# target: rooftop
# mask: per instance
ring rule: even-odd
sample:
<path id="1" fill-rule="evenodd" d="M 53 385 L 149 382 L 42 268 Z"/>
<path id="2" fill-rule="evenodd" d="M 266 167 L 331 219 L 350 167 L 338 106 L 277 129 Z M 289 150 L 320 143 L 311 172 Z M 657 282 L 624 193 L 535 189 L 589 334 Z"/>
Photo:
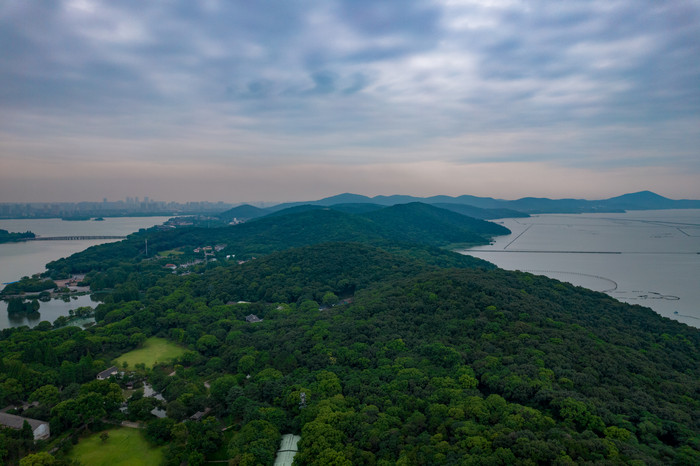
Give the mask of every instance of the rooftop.
<path id="1" fill-rule="evenodd" d="M 22 429 L 25 420 L 30 426 L 34 434 L 34 439 L 46 438 L 50 435 L 50 431 L 48 422 L 29 418 L 25 418 L 17 415 L 0 412 L 0 424 L 14 429 Z"/>

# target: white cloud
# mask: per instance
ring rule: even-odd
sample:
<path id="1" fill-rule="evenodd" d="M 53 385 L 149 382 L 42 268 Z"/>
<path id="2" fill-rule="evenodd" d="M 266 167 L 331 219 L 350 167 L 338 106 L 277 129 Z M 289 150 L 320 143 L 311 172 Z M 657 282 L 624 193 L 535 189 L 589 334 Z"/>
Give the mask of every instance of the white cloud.
<path id="1" fill-rule="evenodd" d="M 55 175 L 110 165 L 151 167 L 169 163 L 180 168 L 195 158 L 204 166 L 236 166 L 238 172 L 284 168 L 290 174 L 297 162 L 301 179 L 311 166 L 350 167 L 358 186 L 370 186 L 360 178 L 361 165 L 368 165 L 364 177 L 383 183 L 371 170 L 388 173 L 391 167 L 402 167 L 406 189 L 387 183 L 375 185 L 402 191 L 441 182 L 417 179 L 405 164 L 433 163 L 432 167 L 491 166 L 529 162 L 589 177 L 596 170 L 667 166 L 670 173 L 700 174 L 696 151 L 700 144 L 700 59 L 700 50 L 695 33 L 700 27 L 700 4 L 682 0 L 673 6 L 627 0 L 579 2 L 466 1 L 384 2 L 338 0 L 300 4 L 284 1 L 260 3 L 205 2 L 75 1 L 36 3 L 10 0 L 0 5 L 0 38 L 11 45 L 0 56 L 0 161 L 26 176 L 42 161 L 60 166 Z M 180 176 L 178 170 L 153 170 L 153 174 Z"/>

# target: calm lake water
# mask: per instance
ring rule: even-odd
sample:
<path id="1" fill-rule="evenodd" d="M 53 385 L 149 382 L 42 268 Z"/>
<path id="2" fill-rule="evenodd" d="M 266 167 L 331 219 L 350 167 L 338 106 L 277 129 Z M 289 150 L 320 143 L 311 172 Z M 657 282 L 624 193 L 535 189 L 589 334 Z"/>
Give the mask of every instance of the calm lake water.
<path id="1" fill-rule="evenodd" d="M 1 284 L 18 280 L 23 276 L 28 276 L 45 271 L 45 264 L 54 260 L 65 257 L 95 245 L 119 240 L 78 240 L 76 241 L 34 241 L 0 244 L 0 288 L 5 286 Z M 64 221 L 60 219 L 18 219 L 0 220 L 0 228 L 13 232 L 33 231 L 37 236 L 67 236 L 71 235 L 92 236 L 125 236 L 142 228 L 146 228 L 166 222 L 171 217 L 120 217 L 118 218 L 107 218 L 103 221 Z"/>
<path id="2" fill-rule="evenodd" d="M 76 241 L 35 241 L 0 244 L 0 289 L 4 288 L 4 283 L 18 280 L 23 276 L 28 276 L 45 271 L 45 264 L 52 261 L 83 250 L 91 246 L 119 240 L 78 240 Z M 0 228 L 13 232 L 33 231 L 37 236 L 67 236 L 71 235 L 90 236 L 125 236 L 142 228 L 148 228 L 166 221 L 171 217 L 120 217 L 118 218 L 107 218 L 103 221 L 64 221 L 60 219 L 18 219 L 0 220 Z M 0 300 L 0 329 L 10 327 L 24 325 L 34 326 L 43 320 L 52 322 L 61 315 L 67 316 L 69 310 L 82 306 L 95 306 L 87 295 L 67 303 L 57 299 L 46 303 L 40 302 L 39 316 L 25 317 L 9 319 L 6 311 L 7 303 Z"/>
<path id="3" fill-rule="evenodd" d="M 60 299 L 53 299 L 48 302 L 40 302 L 40 310 L 36 313 L 25 315 L 7 315 L 7 301 L 0 301 L 0 329 L 23 326 L 35 327 L 40 321 L 46 321 L 53 323 L 59 316 L 68 316 L 70 310 L 86 306 L 94 308 L 98 303 L 93 301 L 89 295 L 83 295 L 71 298 L 68 303 Z M 94 322 L 94 318 L 87 318 L 74 321 L 72 324 L 77 325 L 92 321 Z"/>
<path id="4" fill-rule="evenodd" d="M 494 239 L 494 244 L 474 248 L 461 252 L 487 260 L 505 269 L 525 271 L 546 276 L 605 293 L 627 303 L 647 306 L 661 315 L 700 328 L 700 210 L 661 210 L 602 214 L 556 214 L 538 215 L 523 219 L 502 219 L 494 221 L 509 228 L 513 234 Z"/>

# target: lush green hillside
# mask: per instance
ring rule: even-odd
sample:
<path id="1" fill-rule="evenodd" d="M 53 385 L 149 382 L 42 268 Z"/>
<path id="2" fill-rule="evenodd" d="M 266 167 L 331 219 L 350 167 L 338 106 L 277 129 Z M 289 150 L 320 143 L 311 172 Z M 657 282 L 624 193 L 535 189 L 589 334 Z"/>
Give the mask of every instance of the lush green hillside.
<path id="1" fill-rule="evenodd" d="M 189 253 L 193 248 L 222 244 L 227 245 L 227 253 L 233 253 L 240 257 L 249 257 L 300 246 L 332 241 L 359 241 L 366 242 L 383 240 L 385 233 L 381 227 L 364 218 L 330 210 L 313 210 L 262 218 L 237 225 L 220 228 L 185 228 L 162 231 L 152 229 L 147 232 L 132 235 L 124 241 L 96 246 L 67 258 L 52 262 L 47 265 L 48 269 L 54 273 L 67 272 L 75 273 L 93 270 L 105 270 L 125 262 L 145 259 L 145 242 L 147 238 L 150 257 L 161 251 L 167 251 L 180 248 Z"/>
<path id="2" fill-rule="evenodd" d="M 362 214 L 382 209 L 386 206 L 370 203 L 345 203 L 343 204 L 335 204 L 329 207 L 335 210 L 347 213 L 358 214 Z"/>
<path id="3" fill-rule="evenodd" d="M 281 212 L 288 213 L 327 208 L 347 213 L 360 214 L 382 209 L 388 206 L 399 204 L 406 204 L 416 202 L 420 202 L 462 214 L 463 215 L 479 219 L 489 219 L 519 217 L 527 217 L 527 214 L 509 208 L 482 208 L 473 206 L 459 198 L 438 197 L 418 200 L 411 198 L 397 198 L 387 204 L 378 204 L 370 202 L 370 198 L 356 197 L 348 197 L 347 200 L 355 199 L 362 202 L 331 203 L 335 201 L 341 201 L 346 198 L 341 195 L 310 203 L 295 203 L 287 205 L 283 204 L 263 209 L 247 205 L 235 207 L 218 215 L 222 220 L 230 221 L 236 218 L 240 220 L 248 220 L 271 215 Z"/>
<path id="4" fill-rule="evenodd" d="M 392 253 L 376 247 L 355 243 L 324 243 L 324 244 L 286 250 L 244 264 L 217 268 L 207 271 L 194 289 L 196 294 L 206 294 L 209 301 L 217 299 L 225 302 L 237 300 L 295 303 L 310 299 L 322 304 L 325 294 L 332 293 L 336 298 L 352 296 L 355 292 L 379 281 L 410 276 L 426 271 L 447 267 L 462 267 L 488 269 L 495 268 L 492 264 L 470 257 L 434 249 L 415 248 L 403 250 L 399 253 Z"/>
<path id="5" fill-rule="evenodd" d="M 421 204 L 408 204 L 355 215 L 328 209 L 301 209 L 227 228 L 142 232 L 110 247 L 98 247 L 51 265 L 55 272 L 81 268 L 92 286 L 109 289 L 95 312 L 96 325 L 85 330 L 43 322 L 34 329 L 14 328 L 0 331 L 0 405 L 37 401 L 21 414 L 50 422 L 55 444 L 33 444 L 22 431 L 0 430 L 0 461 L 16 465 L 20 456 L 37 450 L 52 451 L 60 464 L 68 464 L 74 444 L 89 446 L 104 422 L 145 421 L 144 437 L 154 446 L 162 445 L 167 464 L 201 464 L 206 458 L 229 459 L 232 464 L 272 464 L 282 433 L 300 434 L 298 464 L 376 465 L 385 464 L 700 464 L 700 330 L 661 317 L 646 308 L 621 303 L 607 296 L 538 276 L 496 269 L 491 264 L 439 248 L 469 233 L 481 239 L 499 230 L 456 213 Z M 151 368 L 139 363 L 122 376 L 99 382 L 94 377 L 113 362 L 163 338 L 185 350 L 175 361 Z M 206 261 L 183 263 L 174 272 L 162 265 L 171 260 L 192 261 L 195 246 L 227 244 Z M 164 398 L 164 403 L 126 387 L 148 381 Z M 180 249 L 182 254 L 162 258 L 154 252 Z M 152 408 L 165 408 L 167 419 L 154 419 Z M 139 249 L 148 238 L 150 255 Z M 202 421 L 190 417 L 207 411 Z M 263 321 L 247 322 L 252 313 Z"/>
<path id="6" fill-rule="evenodd" d="M 263 216 L 267 213 L 265 209 L 260 208 L 246 204 L 244 204 L 233 208 L 219 214 L 216 216 L 225 221 L 229 222 L 234 219 L 245 220 L 256 218 Z"/>
<path id="7" fill-rule="evenodd" d="M 523 198 L 515 200 L 506 200 L 466 195 L 454 197 L 441 195 L 422 198 L 408 195 L 375 196 L 371 198 L 364 196 L 352 194 L 343 194 L 314 201 L 282 204 L 267 209 L 276 210 L 300 204 L 312 204 L 324 206 L 330 206 L 340 203 L 371 203 L 387 206 L 419 202 L 444 207 L 444 204 L 459 205 L 490 210 L 496 210 L 501 209 L 526 213 L 571 213 L 594 212 L 619 212 L 623 210 L 680 209 L 700 209 L 700 200 L 672 200 L 649 191 L 643 191 L 600 200 L 570 199 L 528 198 Z M 486 218 L 499 218 L 497 217 L 482 217 Z M 479 218 L 483 218 L 478 215 L 473 215 Z"/>
<path id="8" fill-rule="evenodd" d="M 529 215 L 515 210 L 504 208 L 485 209 L 476 207 L 470 205 L 454 203 L 435 203 L 434 206 L 456 212 L 466 216 L 484 220 L 504 218 L 518 218 L 529 217 Z"/>
<path id="9" fill-rule="evenodd" d="M 146 239 L 150 256 L 179 248 L 188 253 L 200 246 L 226 244 L 225 254 L 234 254 L 241 259 L 262 255 L 289 248 L 335 241 L 346 242 L 361 242 L 374 244 L 406 242 L 435 246 L 446 246 L 452 243 L 485 244 L 491 236 L 507 234 L 508 230 L 501 226 L 423 204 L 415 203 L 401 206 L 396 206 L 356 215 L 318 206 L 297 206 L 257 219 L 242 224 L 220 228 L 183 228 L 163 231 L 156 229 L 131 235 L 124 241 L 95 246 L 67 258 L 48 263 L 47 267 L 54 277 L 69 273 L 84 273 L 97 270 L 103 271 L 146 258 Z"/>
<path id="10" fill-rule="evenodd" d="M 362 215 L 392 232 L 393 237 L 406 241 L 436 245 L 446 245 L 452 243 L 470 243 L 479 244 L 484 242 L 487 237 L 498 235 L 508 234 L 509 230 L 502 226 L 422 203 L 398 204 L 387 208 L 366 213 Z"/>

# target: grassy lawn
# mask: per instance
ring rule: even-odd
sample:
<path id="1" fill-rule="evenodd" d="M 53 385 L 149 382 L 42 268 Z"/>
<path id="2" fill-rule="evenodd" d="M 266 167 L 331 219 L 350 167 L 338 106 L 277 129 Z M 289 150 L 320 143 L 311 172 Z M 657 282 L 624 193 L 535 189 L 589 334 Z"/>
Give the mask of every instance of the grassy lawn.
<path id="1" fill-rule="evenodd" d="M 151 447 L 143 437 L 139 429 L 124 428 L 108 429 L 109 437 L 104 443 L 100 438 L 99 432 L 81 440 L 74 446 L 68 457 L 72 460 L 78 460 L 81 464 L 97 466 L 121 466 L 158 465 L 163 463 L 163 447 Z"/>
<path id="2" fill-rule="evenodd" d="M 157 254 L 162 257 L 165 257 L 173 255 L 181 255 L 185 252 L 174 249 L 171 250 L 158 252 L 160 253 Z"/>
<path id="3" fill-rule="evenodd" d="M 185 349 L 163 338 L 151 337 L 145 341 L 142 347 L 124 354 L 115 360 L 115 364 L 121 369 L 123 362 L 127 361 L 129 368 L 134 368 L 137 364 L 142 363 L 147 367 L 152 367 L 158 362 L 167 362 L 183 354 Z"/>

